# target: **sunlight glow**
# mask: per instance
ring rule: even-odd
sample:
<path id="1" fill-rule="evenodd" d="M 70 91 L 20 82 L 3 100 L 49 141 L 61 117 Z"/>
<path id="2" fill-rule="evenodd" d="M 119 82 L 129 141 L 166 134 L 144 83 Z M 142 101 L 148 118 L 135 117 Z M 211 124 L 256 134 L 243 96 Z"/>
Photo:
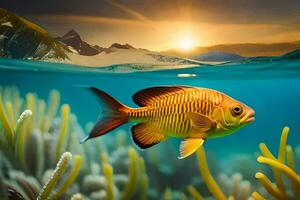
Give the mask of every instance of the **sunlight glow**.
<path id="1" fill-rule="evenodd" d="M 189 50 L 193 48 L 195 44 L 194 43 L 193 39 L 190 37 L 184 37 L 186 38 L 182 38 L 179 42 L 180 42 L 180 48 L 184 50 Z"/>

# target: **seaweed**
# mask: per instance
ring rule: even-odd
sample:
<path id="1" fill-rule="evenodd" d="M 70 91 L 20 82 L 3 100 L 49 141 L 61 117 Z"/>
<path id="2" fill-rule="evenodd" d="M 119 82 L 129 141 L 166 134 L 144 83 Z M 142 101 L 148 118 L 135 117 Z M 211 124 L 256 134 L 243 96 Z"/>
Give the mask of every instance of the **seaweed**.
<path id="1" fill-rule="evenodd" d="M 268 165 L 272 170 L 275 181 L 274 185 L 271 180 L 263 173 L 259 172 L 254 175 L 260 181 L 263 186 L 268 192 L 270 195 L 277 199 L 289 199 L 293 198 L 296 199 L 300 199 L 300 175 L 297 174 L 295 170 L 294 161 L 293 150 L 291 146 L 287 144 L 287 140 L 289 131 L 289 127 L 284 127 L 282 131 L 278 153 L 278 157 L 277 158 L 273 155 L 265 144 L 264 142 L 259 145 L 262 155 L 257 158 L 257 162 Z M 283 175 L 287 177 L 291 184 L 291 189 L 293 193 L 288 192 L 287 186 L 285 184 L 283 179 Z M 267 199 L 261 194 L 256 192 L 251 195 L 255 199 Z"/>
<path id="2" fill-rule="evenodd" d="M 61 157 L 53 173 L 47 182 L 42 189 L 40 193 L 37 198 L 39 200 L 48 199 L 50 195 L 51 192 L 57 183 L 60 178 L 61 178 L 69 163 L 72 158 L 72 154 L 69 152 L 65 152 Z"/>
<path id="3" fill-rule="evenodd" d="M 279 200 L 290 199 L 300 199 L 300 176 L 296 173 L 295 168 L 294 152 L 292 147 L 287 144 L 287 140 L 289 131 L 289 127 L 284 127 L 282 131 L 279 148 L 278 157 L 276 158 L 270 151 L 267 146 L 263 143 L 259 145 L 262 155 L 257 157 L 257 162 L 268 165 L 271 167 L 273 173 L 275 184 L 262 172 L 256 172 L 255 177 L 262 185 L 269 194 L 263 194 L 258 191 L 253 191 L 250 196 L 251 184 L 249 181 L 242 181 L 242 176 L 237 173 L 233 175 L 230 182 L 232 186 L 228 186 L 228 183 L 226 175 L 222 174 L 219 179 L 219 185 L 212 175 L 208 166 L 204 147 L 199 148 L 196 153 L 199 164 L 198 164 L 201 175 L 208 189 L 214 198 L 218 200 L 233 199 L 247 199 L 251 197 L 256 200 L 261 200 L 270 199 L 270 195 L 274 198 Z M 204 199 L 204 198 L 193 185 L 188 185 L 187 190 L 194 199 Z M 287 177 L 290 181 L 290 188 L 284 183 L 283 175 Z M 229 197 L 224 191 L 230 187 Z"/>
<path id="4" fill-rule="evenodd" d="M 38 99 L 36 94 L 30 93 L 26 94 L 26 101 L 20 98 L 17 88 L 13 87 L 0 88 L 0 138 L 1 144 L 0 149 L 5 158 L 11 163 L 8 176 L 3 178 L 2 185 L 6 186 L 7 190 L 15 191 L 14 193 L 27 199 L 37 199 L 43 175 L 50 169 L 54 167 L 55 161 L 47 163 L 44 158 L 47 154 L 45 146 L 50 146 L 51 144 L 47 139 L 50 135 L 49 131 L 54 121 L 59 104 L 59 93 L 55 90 L 51 91 L 49 99 L 49 116 L 45 117 L 45 110 L 46 108 L 45 101 Z M 80 155 L 74 155 L 74 164 L 70 169 L 71 173 L 62 173 L 61 169 L 58 177 L 70 175 L 65 179 L 63 179 L 57 190 L 50 199 L 57 199 L 65 193 L 75 180 L 79 173 L 82 160 Z M 65 138 L 68 132 L 68 123 L 69 105 L 63 105 L 61 110 L 63 117 L 60 123 L 60 139 L 55 143 L 57 151 L 55 155 L 62 154 L 65 150 Z M 49 183 L 52 188 L 43 190 L 48 192 L 56 186 L 55 181 Z M 39 199 L 44 199 L 48 194 L 44 192 L 40 194 Z M 50 137 L 55 138 L 57 137 L 54 132 Z M 35 187 L 31 187 L 33 182 L 37 183 Z M 32 178 L 23 178 L 29 176 Z M 21 115 L 17 118 L 17 114 Z M 30 182 L 25 180 L 33 180 Z"/>
<path id="5" fill-rule="evenodd" d="M 60 103 L 60 93 L 56 90 L 52 90 L 49 94 L 48 100 L 40 99 L 36 93 L 27 93 L 24 100 L 16 87 L 0 87 L 0 199 L 42 199 L 105 200 L 120 199 L 124 200 L 137 199 L 145 200 L 150 199 L 173 199 L 177 200 L 214 198 L 218 200 L 227 199 L 236 199 L 240 200 L 253 199 L 300 199 L 299 190 L 300 186 L 299 175 L 295 171 L 299 163 L 295 158 L 300 155 L 300 148 L 294 148 L 287 144 L 289 128 L 284 128 L 281 136 L 278 155 L 276 158 L 264 143 L 259 144 L 262 155 L 257 158 L 258 164 L 254 158 L 254 154 L 239 154 L 236 158 L 230 157 L 226 163 L 219 164 L 213 156 L 207 156 L 203 146 L 198 150 L 195 157 L 191 157 L 184 162 L 179 162 L 176 158 L 177 149 L 169 143 L 151 149 L 145 153 L 135 150 L 127 139 L 127 131 L 122 129 L 116 130 L 115 135 L 109 134 L 104 142 L 101 138 L 82 145 L 78 143 L 94 125 L 89 122 L 84 130 L 78 122 L 77 117 L 72 112 L 71 105 Z M 239 169 L 238 164 L 247 160 L 248 169 Z M 193 177 L 186 175 L 187 168 L 192 175 L 200 171 L 201 177 Z M 224 170 L 220 174 L 219 169 L 225 166 L 229 166 L 232 171 Z M 268 166 L 272 170 L 273 178 L 268 171 Z"/>
<path id="6" fill-rule="evenodd" d="M 25 100 L 21 98 L 16 87 L 5 87 L 0 89 L 0 153 L 4 155 L 4 159 L 0 159 L 0 175 L 4 167 L 9 172 L 7 176 L 1 176 L 1 188 L 10 192 L 1 192 L 2 196 L 9 194 L 26 199 L 49 199 L 53 200 L 62 198 L 83 199 L 133 199 L 138 196 L 143 200 L 148 199 L 148 191 L 149 183 L 143 158 L 133 148 L 128 146 L 123 133 L 118 135 L 116 144 L 113 143 L 110 147 L 100 141 L 91 141 L 91 145 L 80 145 L 78 142 L 85 134 L 68 104 L 60 105 L 60 93 L 56 90 L 52 90 L 49 95 L 48 101 L 39 98 L 37 94 L 33 93 L 29 93 L 25 95 Z M 98 157 L 101 157 L 100 164 L 96 163 Z M 60 108 L 60 116 L 57 114 Z M 87 125 L 88 129 L 93 126 Z"/>

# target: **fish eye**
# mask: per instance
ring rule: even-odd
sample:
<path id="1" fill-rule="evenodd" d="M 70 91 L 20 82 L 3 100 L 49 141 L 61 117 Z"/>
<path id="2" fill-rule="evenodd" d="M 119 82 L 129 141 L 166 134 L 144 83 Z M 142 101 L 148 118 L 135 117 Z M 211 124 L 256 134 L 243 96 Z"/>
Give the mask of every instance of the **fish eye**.
<path id="1" fill-rule="evenodd" d="M 233 115 L 236 116 L 242 114 L 243 110 L 243 108 L 239 105 L 234 105 L 231 110 Z"/>

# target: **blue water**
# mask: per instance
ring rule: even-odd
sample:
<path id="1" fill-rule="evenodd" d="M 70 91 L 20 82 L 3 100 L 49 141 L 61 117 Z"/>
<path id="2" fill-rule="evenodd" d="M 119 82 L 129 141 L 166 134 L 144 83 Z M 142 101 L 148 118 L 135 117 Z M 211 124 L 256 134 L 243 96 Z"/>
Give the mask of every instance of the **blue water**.
<path id="1" fill-rule="evenodd" d="M 273 148 L 277 148 L 278 139 L 280 135 L 281 128 L 286 125 L 290 127 L 292 133 L 289 138 L 289 142 L 295 145 L 300 144 L 300 122 L 300 108 L 299 104 L 300 100 L 300 62 L 291 61 L 277 62 L 272 63 L 266 62 L 250 64 L 225 64 L 227 65 L 197 67 L 186 69 L 169 70 L 146 72 L 122 73 L 102 73 L 89 68 L 78 70 L 77 66 L 39 62 L 11 60 L 0 60 L 0 85 L 16 85 L 24 95 L 28 92 L 35 92 L 41 97 L 47 99 L 48 94 L 51 89 L 56 89 L 60 91 L 62 96 L 62 102 L 70 104 L 73 112 L 76 114 L 80 122 L 84 124 L 90 121 L 95 121 L 99 115 L 100 109 L 96 99 L 92 95 L 77 85 L 93 86 L 97 87 L 109 93 L 114 97 L 129 106 L 136 107 L 130 98 L 134 93 L 141 89 L 161 85 L 189 85 L 199 87 L 205 87 L 215 89 L 223 92 L 245 103 L 256 110 L 256 122 L 242 129 L 235 134 L 229 136 L 208 141 L 206 145 L 214 149 L 218 153 L 230 153 L 236 151 L 255 151 L 260 142 L 265 141 L 270 144 Z M 188 77 L 178 77 L 178 74 L 194 74 L 194 76 Z"/>
<path id="2" fill-rule="evenodd" d="M 255 191 L 260 182 L 254 179 L 254 174 L 258 171 L 266 172 L 267 176 L 270 171 L 267 167 L 262 169 L 255 159 L 259 151 L 258 144 L 264 142 L 276 156 L 278 148 L 282 127 L 290 126 L 290 132 L 287 143 L 295 147 L 300 145 L 300 88 L 300 61 L 288 61 L 241 63 L 228 63 L 216 65 L 203 65 L 191 68 L 167 70 L 157 70 L 154 66 L 147 69 L 129 65 L 118 65 L 102 68 L 92 68 L 64 64 L 6 59 L 0 59 L 0 87 L 16 85 L 23 97 L 29 92 L 35 92 L 39 98 L 47 100 L 49 93 L 53 88 L 61 93 L 61 104 L 66 103 L 70 105 L 72 113 L 76 115 L 82 128 L 89 122 L 95 122 L 100 114 L 101 109 L 96 97 L 81 86 L 93 86 L 105 91 L 126 105 L 136 107 L 131 98 L 134 93 L 144 88 L 162 85 L 185 85 L 210 88 L 223 92 L 236 99 L 252 107 L 255 111 L 255 122 L 243 128 L 231 135 L 205 141 L 205 147 L 210 170 L 215 178 L 222 173 L 230 177 L 235 173 L 240 173 L 252 186 L 251 192 Z M 169 187 L 174 191 L 188 195 L 186 187 L 191 184 L 207 197 L 211 196 L 199 176 L 198 165 L 194 155 L 182 160 L 178 160 L 180 140 L 173 138 L 152 147 L 152 154 L 147 154 L 150 150 L 141 151 L 136 148 L 139 154 L 144 157 L 149 179 L 149 187 L 155 194 L 148 193 L 149 199 L 160 199 L 164 193 L 165 189 Z M 117 158 L 117 135 L 118 130 L 125 130 L 127 134 L 127 144 L 135 146 L 131 139 L 130 128 L 133 124 L 126 124 L 104 136 L 86 142 L 84 147 L 91 147 L 94 152 L 87 151 L 84 156 L 93 158 L 94 162 L 99 163 L 99 153 L 96 149 L 102 148 L 94 140 L 98 140 L 111 148 L 108 153 L 109 158 Z M 114 172 L 118 173 L 119 163 L 113 163 Z M 125 157 L 120 157 L 121 168 L 126 161 Z M 118 147 L 123 154 L 127 155 L 127 150 Z M 81 177 L 91 175 L 82 170 Z M 81 184 L 83 179 L 78 177 L 76 185 Z M 295 157 L 297 169 L 299 171 L 299 161 Z M 123 172 L 127 176 L 127 166 Z M 88 167 L 93 162 L 86 162 Z M 85 192 L 81 187 L 79 192 Z M 154 161 L 158 156 L 158 162 Z"/>
<path id="3" fill-rule="evenodd" d="M 290 61 L 253 63 L 240 64 L 236 63 L 214 66 L 202 66 L 186 69 L 168 70 L 158 71 L 117 73 L 106 70 L 94 68 L 83 68 L 76 66 L 62 64 L 0 59 L 0 85 L 16 85 L 24 96 L 28 92 L 33 92 L 37 93 L 39 97 L 46 99 L 50 90 L 55 89 L 59 90 L 61 94 L 62 103 L 67 103 L 71 105 L 72 112 L 76 114 L 80 123 L 83 125 L 90 121 L 95 121 L 99 115 L 100 109 L 96 99 L 88 92 L 77 86 L 81 85 L 97 87 L 107 92 L 120 101 L 129 106 L 136 107 L 130 98 L 134 93 L 141 89 L 161 85 L 186 85 L 216 89 L 225 93 L 245 103 L 251 107 L 256 111 L 256 121 L 248 126 L 229 136 L 210 140 L 206 142 L 205 146 L 214 150 L 216 154 L 220 157 L 236 153 L 258 151 L 258 144 L 265 141 L 273 151 L 277 149 L 282 126 L 288 126 L 292 129 L 289 138 L 289 143 L 293 145 L 300 145 L 300 103 L 300 62 Z M 187 77 L 178 77 L 178 74 L 193 74 L 193 76 Z M 170 141 L 177 145 L 178 141 L 174 139 Z M 124 127 L 129 130 L 129 125 Z"/>

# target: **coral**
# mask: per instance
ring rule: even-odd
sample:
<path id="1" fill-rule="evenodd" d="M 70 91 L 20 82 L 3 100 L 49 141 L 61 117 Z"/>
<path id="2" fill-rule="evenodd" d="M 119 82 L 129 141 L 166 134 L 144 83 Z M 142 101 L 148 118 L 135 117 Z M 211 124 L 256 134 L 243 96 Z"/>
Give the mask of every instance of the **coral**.
<path id="1" fill-rule="evenodd" d="M 128 146 L 128 142 L 125 137 L 126 131 L 122 130 L 117 130 L 116 143 L 112 142 L 104 143 L 100 140 L 89 141 L 89 144 L 80 145 L 78 141 L 85 135 L 84 131 L 78 123 L 75 115 L 71 113 L 71 107 L 67 104 L 60 106 L 60 95 L 58 91 L 54 90 L 49 93 L 48 104 L 44 99 L 39 99 L 37 94 L 31 93 L 27 94 L 25 100 L 21 98 L 17 89 L 13 87 L 0 88 L 1 99 L 0 104 L 0 154 L 4 155 L 0 160 L 0 185 L 3 191 L 10 191 L 0 193 L 4 199 L 8 196 L 17 196 L 27 199 L 94 199 L 133 199 L 138 198 L 142 200 L 147 200 L 149 184 L 144 160 L 133 148 Z M 92 126 L 88 124 L 86 130 L 87 133 Z M 60 108 L 60 117 L 57 115 Z M 100 164 L 98 158 L 101 157 Z"/>
<path id="2" fill-rule="evenodd" d="M 78 143 L 94 125 L 89 122 L 83 130 L 69 104 L 60 104 L 60 93 L 55 90 L 51 91 L 47 101 L 39 98 L 36 93 L 27 93 L 24 100 L 19 94 L 17 88 L 11 87 L 0 87 L 0 198 L 5 200 L 15 196 L 24 199 L 42 199 L 105 200 L 120 199 L 124 200 L 137 199 L 145 200 L 160 199 L 186 200 L 191 199 L 228 199 L 232 200 L 261 199 L 298 199 L 300 186 L 299 175 L 295 172 L 300 162 L 294 158 L 300 155 L 300 147 L 294 149 L 287 144 L 288 129 L 284 129 L 281 139 L 278 157 L 276 157 L 270 152 L 265 144 L 260 144 L 262 155 L 255 160 L 255 154 L 235 154 L 224 157 L 222 161 L 217 160 L 212 152 L 205 153 L 203 146 L 197 152 L 196 156 L 188 158 L 183 162 L 178 162 L 177 157 L 178 150 L 172 142 L 166 142 L 162 145 L 158 145 L 145 152 L 136 150 L 132 147 L 126 130 L 119 129 L 113 133 L 81 145 Z M 266 170 L 267 166 L 271 167 L 274 178 L 268 178 L 271 174 Z M 193 175 L 200 170 L 202 179 Z M 246 166 L 241 168 L 241 163 Z M 223 166 L 229 166 L 226 170 Z M 198 165 L 195 164 L 198 158 Z M 188 167 L 189 173 L 186 173 Z"/>
<path id="3" fill-rule="evenodd" d="M 212 195 L 218 200 L 225 200 L 227 199 L 225 195 L 220 188 L 212 176 L 209 170 L 209 166 L 208 168 L 205 152 L 204 149 L 202 146 L 197 150 L 196 154 L 199 162 L 199 169 L 201 173 L 203 179 Z"/>
<path id="4" fill-rule="evenodd" d="M 50 93 L 49 102 L 50 105 L 48 111 L 49 115 L 46 114 L 46 105 L 44 100 L 38 99 L 36 94 L 30 93 L 26 94 L 26 101 L 19 97 L 19 92 L 15 87 L 0 88 L 0 138 L 1 144 L 0 148 L 1 152 L 10 164 L 9 173 L 2 182 L 8 189 L 12 187 L 16 194 L 27 197 L 34 200 L 38 196 L 43 175 L 50 168 L 54 167 L 55 160 L 51 161 L 43 159 L 49 152 L 45 151 L 51 148 L 45 148 L 45 146 L 49 147 L 57 136 L 56 133 L 49 133 L 57 112 L 59 105 L 59 93 L 55 90 Z M 74 165 L 70 169 L 70 173 L 62 173 L 53 177 L 69 176 L 62 181 L 52 195 L 51 199 L 57 199 L 65 193 L 75 180 L 79 173 L 81 166 L 81 156 L 75 154 L 74 159 Z M 66 136 L 68 130 L 66 125 L 68 121 L 68 105 L 64 105 L 62 108 L 63 119 L 60 126 L 62 138 Z M 41 199 L 48 195 L 50 184 L 50 191 L 54 187 L 56 182 L 51 181 L 41 194 Z M 57 142 L 53 143 L 57 148 L 59 153 L 65 151 L 64 146 L 64 142 Z M 31 175 L 31 179 L 25 177 L 21 172 L 23 172 L 27 175 Z M 32 182 L 38 183 L 36 187 L 30 187 Z M 50 134 L 51 140 L 46 141 Z M 28 188 L 36 188 L 33 190 L 28 190 Z M 29 182 L 26 179 L 34 181 Z M 21 117 L 17 118 L 18 114 Z M 65 139 L 60 140 L 64 141 Z"/>
<path id="5" fill-rule="evenodd" d="M 220 174 L 218 178 L 219 185 L 213 177 L 210 171 L 208 166 L 205 152 L 204 147 L 200 147 L 196 153 L 198 160 L 198 164 L 202 179 L 203 179 L 209 191 L 216 200 L 224 200 L 228 199 L 235 200 L 233 199 L 242 200 L 247 200 L 251 193 L 251 183 L 243 179 L 242 175 L 239 173 L 234 173 L 230 178 L 225 174 Z M 190 184 L 187 188 L 188 191 L 193 198 L 198 200 L 205 199 L 203 195 L 197 191 L 195 187 Z"/>
<path id="6" fill-rule="evenodd" d="M 51 192 L 60 178 L 61 178 L 69 163 L 72 158 L 72 154 L 69 152 L 65 152 L 67 153 L 64 153 L 58 163 L 52 175 L 49 179 L 48 181 L 42 189 L 38 197 L 36 198 L 39 200 L 48 199 L 50 195 Z"/>
<path id="7" fill-rule="evenodd" d="M 172 200 L 172 192 L 171 188 L 167 187 L 165 190 L 164 194 L 163 195 L 163 200 Z"/>
<path id="8" fill-rule="evenodd" d="M 107 195 L 106 199 L 109 200 L 113 200 L 114 198 L 114 191 L 113 174 L 113 170 L 112 166 L 108 163 L 107 162 L 103 162 L 102 167 L 103 173 L 106 179 L 106 197 Z"/>
<path id="9" fill-rule="evenodd" d="M 267 146 L 263 143 L 259 145 L 262 155 L 257 158 L 257 162 L 271 166 L 275 181 L 274 185 L 271 180 L 264 174 L 260 172 L 256 173 L 255 176 L 269 193 L 272 196 L 277 199 L 292 199 L 290 198 L 300 199 L 300 176 L 295 171 L 294 158 L 293 154 L 293 150 L 291 146 L 287 145 L 287 140 L 289 131 L 289 127 L 285 127 L 282 131 L 279 148 L 278 154 L 277 158 L 271 153 Z M 283 174 L 290 180 L 291 184 L 291 189 L 293 192 L 293 194 L 290 193 L 287 188 L 283 179 Z M 257 192 L 252 194 L 253 199 L 267 199 Z"/>
<path id="10" fill-rule="evenodd" d="M 58 137 L 58 141 L 56 147 L 56 160 L 58 159 L 62 152 L 64 152 L 64 145 L 67 138 L 69 122 L 70 109 L 69 105 L 66 105 L 66 104 L 62 106 L 61 111 L 61 125 L 60 132 Z"/>
<path id="11" fill-rule="evenodd" d="M 194 199 L 200 200 L 204 200 L 204 197 L 198 192 L 194 186 L 190 185 L 187 187 L 187 189 L 188 191 Z"/>
<path id="12" fill-rule="evenodd" d="M 147 200 L 148 196 L 148 191 L 149 185 L 148 174 L 147 176 L 146 171 L 145 162 L 143 158 L 141 158 L 139 159 L 140 169 L 141 178 L 140 183 L 141 187 L 140 194 L 140 198 L 138 199 L 143 200 Z"/>
<path id="13" fill-rule="evenodd" d="M 252 190 L 250 181 L 246 180 L 243 180 L 243 176 L 239 173 L 236 172 L 230 177 L 223 173 L 221 173 L 218 177 L 218 181 L 226 196 L 233 197 L 236 199 L 241 200 L 247 200 L 250 195 Z"/>
<path id="14" fill-rule="evenodd" d="M 229 154 L 228 156 L 224 156 L 220 158 L 218 164 L 222 170 L 223 175 L 232 175 L 236 173 L 237 173 L 241 174 L 243 178 L 252 182 L 255 182 L 255 179 L 253 175 L 254 174 L 258 171 L 263 171 L 266 169 L 265 168 L 255 161 L 257 156 L 256 153 L 235 153 L 233 154 Z M 211 171 L 214 171 L 214 169 L 210 168 Z"/>
<path id="15" fill-rule="evenodd" d="M 262 155 L 257 158 L 257 162 L 268 165 L 271 167 L 274 176 L 275 184 L 262 172 L 257 172 L 255 176 L 269 194 L 261 193 L 261 188 L 255 187 L 251 182 L 242 180 L 242 175 L 238 173 L 234 173 L 230 178 L 225 174 L 221 174 L 218 179 L 219 186 L 211 174 L 207 164 L 206 155 L 203 147 L 199 148 L 196 153 L 199 163 L 199 169 L 208 189 L 214 198 L 218 200 L 233 199 L 243 200 L 249 199 L 262 200 L 275 198 L 280 200 L 289 199 L 300 199 L 300 176 L 296 173 L 295 168 L 294 152 L 292 147 L 287 144 L 287 140 L 289 128 L 285 127 L 282 132 L 279 148 L 278 157 L 276 158 L 270 151 L 267 146 L 263 143 L 259 145 Z M 198 192 L 194 186 L 189 185 L 187 189 L 191 196 L 195 199 L 204 199 L 204 197 Z M 282 176 L 284 175 L 287 177 L 290 182 L 290 187 L 286 183 Z M 260 191 L 255 191 L 251 193 L 252 189 L 257 189 Z"/>
<path id="16" fill-rule="evenodd" d="M 70 172 L 69 173 L 68 178 L 62 183 L 57 191 L 53 196 L 53 199 L 57 199 L 64 194 L 67 190 L 72 184 L 75 180 L 79 174 L 82 162 L 82 160 L 81 156 L 77 155 L 75 155 L 74 158 L 74 163 L 72 168 Z M 66 154 L 65 152 L 63 155 Z M 63 158 L 62 156 L 61 160 Z"/>
<path id="17" fill-rule="evenodd" d="M 137 176 L 138 168 L 137 170 L 138 162 L 138 157 L 136 152 L 133 148 L 129 148 L 128 151 L 129 156 L 130 160 L 129 166 L 128 183 L 125 188 L 122 194 L 121 195 L 121 200 L 124 200 L 131 199 L 132 195 L 133 196 L 136 189 L 137 183 Z"/>

